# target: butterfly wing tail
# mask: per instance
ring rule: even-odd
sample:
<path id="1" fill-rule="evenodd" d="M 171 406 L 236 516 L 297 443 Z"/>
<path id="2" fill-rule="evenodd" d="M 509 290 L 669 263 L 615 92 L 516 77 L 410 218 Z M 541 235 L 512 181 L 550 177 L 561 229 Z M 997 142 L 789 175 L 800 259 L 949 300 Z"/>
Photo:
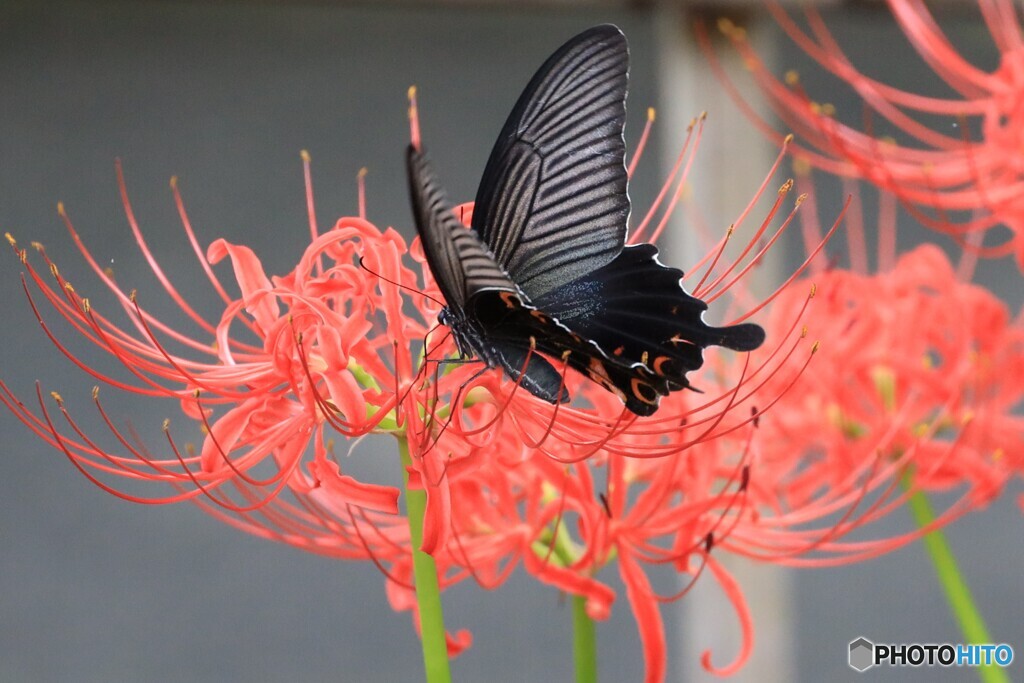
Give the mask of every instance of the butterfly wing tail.
<path id="1" fill-rule="evenodd" d="M 747 323 L 721 327 L 708 327 L 709 332 L 714 338 L 712 344 L 740 352 L 747 352 L 755 350 L 761 346 L 765 340 L 765 332 L 759 325 Z"/>

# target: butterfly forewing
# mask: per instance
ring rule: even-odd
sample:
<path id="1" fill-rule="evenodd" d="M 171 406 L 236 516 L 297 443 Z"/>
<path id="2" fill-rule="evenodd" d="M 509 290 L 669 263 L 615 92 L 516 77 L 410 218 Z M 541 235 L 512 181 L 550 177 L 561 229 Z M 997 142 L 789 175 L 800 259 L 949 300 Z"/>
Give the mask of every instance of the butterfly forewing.
<path id="1" fill-rule="evenodd" d="M 538 297 L 612 261 L 623 248 L 629 211 L 623 135 L 628 68 L 628 51 L 625 38 L 617 27 L 597 26 L 573 38 L 549 58 L 524 90 L 504 126 L 488 160 L 474 206 L 473 226 L 498 263 L 529 298 Z"/>
<path id="2" fill-rule="evenodd" d="M 449 307 L 460 313 L 465 308 L 468 298 L 475 293 L 490 289 L 518 292 L 516 286 L 496 263 L 474 231 L 466 228 L 456 217 L 426 155 L 411 145 L 407 152 L 407 170 L 415 222 L 429 266 Z"/>

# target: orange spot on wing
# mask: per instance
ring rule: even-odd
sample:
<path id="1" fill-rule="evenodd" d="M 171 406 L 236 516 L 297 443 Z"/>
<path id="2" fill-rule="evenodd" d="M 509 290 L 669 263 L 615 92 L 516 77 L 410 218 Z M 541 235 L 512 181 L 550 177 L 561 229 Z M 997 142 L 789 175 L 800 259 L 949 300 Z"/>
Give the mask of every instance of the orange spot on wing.
<path id="1" fill-rule="evenodd" d="M 653 386 L 643 381 L 639 378 L 633 378 L 631 381 L 631 387 L 634 397 L 644 403 L 651 405 L 656 404 L 658 399 L 658 393 Z"/>
<path id="2" fill-rule="evenodd" d="M 655 358 L 653 363 L 652 368 L 656 374 L 665 376 L 666 372 L 662 369 L 665 364 L 671 362 L 672 359 L 670 357 L 662 355 Z"/>
<path id="3" fill-rule="evenodd" d="M 515 309 L 520 306 L 521 302 L 516 294 L 512 292 L 500 292 L 499 296 L 508 309 Z"/>

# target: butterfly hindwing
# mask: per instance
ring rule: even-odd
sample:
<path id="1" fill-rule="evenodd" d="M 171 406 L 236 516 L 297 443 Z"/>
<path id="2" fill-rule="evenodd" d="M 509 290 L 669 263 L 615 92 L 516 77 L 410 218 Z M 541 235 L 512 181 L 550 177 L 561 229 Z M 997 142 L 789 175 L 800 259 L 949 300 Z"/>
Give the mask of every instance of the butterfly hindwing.
<path id="1" fill-rule="evenodd" d="M 623 132 L 628 71 L 628 50 L 625 37 L 617 27 L 605 25 L 593 28 L 571 39 L 549 58 L 526 87 L 505 124 L 489 157 L 476 198 L 472 225 L 506 273 L 532 299 L 613 261 L 623 247 L 629 210 Z"/>
<path id="2" fill-rule="evenodd" d="M 546 312 L 524 302 L 520 296 L 508 292 L 484 291 L 474 296 L 468 304 L 467 314 L 479 324 L 484 336 L 494 347 L 504 349 L 516 348 L 519 355 L 519 367 L 509 375 L 514 379 L 518 378 L 528 352 L 531 359 L 526 375 L 532 379 L 531 384 L 518 380 L 532 393 L 553 403 L 557 393 L 554 388 L 563 384 L 562 372 L 545 362 L 537 368 L 544 374 L 533 375 L 533 359 L 542 354 L 553 359 L 555 365 L 563 364 L 583 374 L 620 398 L 629 410 L 639 415 L 650 415 L 656 410 L 661 396 L 667 395 L 674 388 L 665 377 L 660 377 L 640 363 L 608 356 L 597 343 L 574 332 Z M 532 388 L 542 378 L 549 391 L 540 394 Z"/>
<path id="3" fill-rule="evenodd" d="M 750 324 L 725 327 L 713 327 L 703 323 L 702 316 L 708 305 L 684 291 L 680 284 L 683 271 L 665 266 L 657 260 L 657 248 L 647 243 L 625 247 L 614 261 L 534 300 L 532 304 L 556 318 L 564 325 L 578 334 L 592 340 L 610 357 L 628 363 L 643 363 L 656 375 L 667 379 L 675 390 L 688 386 L 684 373 L 700 368 L 703 362 L 702 352 L 706 346 L 717 345 L 746 352 L 758 347 L 765 337 L 760 326 Z"/>

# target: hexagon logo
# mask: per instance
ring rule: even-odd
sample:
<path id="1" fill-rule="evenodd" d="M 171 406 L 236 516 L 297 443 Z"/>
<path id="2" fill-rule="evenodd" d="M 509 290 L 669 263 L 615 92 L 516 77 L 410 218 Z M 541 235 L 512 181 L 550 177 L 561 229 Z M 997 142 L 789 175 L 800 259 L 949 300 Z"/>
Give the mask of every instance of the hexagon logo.
<path id="1" fill-rule="evenodd" d="M 873 656 L 874 644 L 870 641 L 863 637 L 860 637 L 849 643 L 849 666 L 859 672 L 863 672 L 870 668 L 874 665 Z"/>

